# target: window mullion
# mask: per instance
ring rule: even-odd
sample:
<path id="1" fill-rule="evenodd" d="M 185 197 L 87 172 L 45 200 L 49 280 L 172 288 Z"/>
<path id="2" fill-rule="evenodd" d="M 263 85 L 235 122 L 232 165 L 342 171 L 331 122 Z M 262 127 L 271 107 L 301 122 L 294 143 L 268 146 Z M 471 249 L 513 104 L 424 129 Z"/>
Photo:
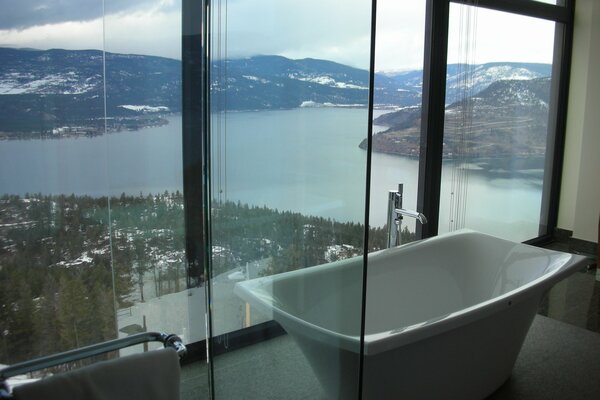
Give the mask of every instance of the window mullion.
<path id="1" fill-rule="evenodd" d="M 438 233 L 442 160 L 445 102 L 448 38 L 449 12 L 449 2 L 429 0 L 427 3 L 423 83 L 422 122 L 419 169 L 419 180 L 417 202 L 417 209 L 427 216 L 429 222 L 425 225 L 417 224 L 417 238 L 424 238 L 434 236 Z"/>
<path id="2" fill-rule="evenodd" d="M 569 11 L 568 7 L 543 3 L 538 1 L 508 0 L 450 0 L 451 2 L 461 4 L 480 7 L 500 11 L 531 17 L 544 19 L 567 23 L 569 20 Z"/>

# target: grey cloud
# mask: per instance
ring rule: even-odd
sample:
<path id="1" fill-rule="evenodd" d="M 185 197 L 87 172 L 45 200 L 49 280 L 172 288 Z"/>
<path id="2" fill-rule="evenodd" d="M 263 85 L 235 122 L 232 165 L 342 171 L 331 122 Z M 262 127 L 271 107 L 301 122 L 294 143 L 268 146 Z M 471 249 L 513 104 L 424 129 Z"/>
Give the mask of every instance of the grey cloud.
<path id="1" fill-rule="evenodd" d="M 0 13 L 0 29 L 24 29 L 32 26 L 73 21 L 87 21 L 102 17 L 102 0 L 2 0 L 2 10 Z M 105 0 L 105 8 L 107 14 L 115 13 L 132 9 L 138 9 L 144 6 L 152 6 L 157 0 Z"/>

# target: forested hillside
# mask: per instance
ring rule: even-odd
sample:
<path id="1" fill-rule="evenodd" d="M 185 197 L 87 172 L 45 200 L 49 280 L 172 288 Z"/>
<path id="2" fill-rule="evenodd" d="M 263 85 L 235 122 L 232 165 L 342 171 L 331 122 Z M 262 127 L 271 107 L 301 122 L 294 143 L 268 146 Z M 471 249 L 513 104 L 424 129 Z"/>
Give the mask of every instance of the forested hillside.
<path id="1" fill-rule="evenodd" d="M 188 280 L 186 274 L 183 194 L 166 192 L 159 195 L 100 197 L 28 194 L 22 197 L 7 195 L 0 198 L 0 317 L 3 343 L 0 347 L 0 363 L 8 364 L 105 340 L 116 338 L 116 312 L 138 302 L 187 289 L 187 281 L 203 285 L 202 276 Z M 357 223 L 342 223 L 318 217 L 304 216 L 297 213 L 227 202 L 214 204 L 212 212 L 213 240 L 212 275 L 217 276 L 258 260 L 268 261 L 262 275 L 293 270 L 362 254 L 365 226 Z M 370 230 L 371 250 L 383 248 L 386 238 L 384 228 Z M 403 241 L 409 241 L 411 234 L 405 230 Z"/>

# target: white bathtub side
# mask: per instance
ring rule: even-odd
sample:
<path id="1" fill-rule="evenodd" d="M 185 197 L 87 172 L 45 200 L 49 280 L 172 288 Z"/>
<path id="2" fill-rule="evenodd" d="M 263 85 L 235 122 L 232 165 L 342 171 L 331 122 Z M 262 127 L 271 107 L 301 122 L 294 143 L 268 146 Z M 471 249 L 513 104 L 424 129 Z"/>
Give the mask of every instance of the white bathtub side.
<path id="1" fill-rule="evenodd" d="M 480 399 L 491 393 L 508 378 L 544 291 L 566 275 L 583 265 L 584 258 L 518 244 L 470 231 L 454 233 L 370 255 L 368 268 L 364 382 L 364 399 L 420 398 L 424 399 L 443 398 Z M 255 306 L 273 310 L 273 316 L 295 340 L 313 367 L 330 398 L 343 398 L 356 390 L 360 347 L 358 329 L 361 293 L 355 279 L 361 279 L 362 259 L 358 258 L 236 284 L 236 293 Z"/>
<path id="2" fill-rule="evenodd" d="M 540 300 L 540 296 L 531 296 L 513 307 L 454 329 L 449 330 L 440 335 L 435 335 L 389 351 L 365 357 L 363 380 L 363 399 L 373 400 L 398 399 L 449 399 L 480 400 L 491 394 L 508 379 L 537 309 Z"/>

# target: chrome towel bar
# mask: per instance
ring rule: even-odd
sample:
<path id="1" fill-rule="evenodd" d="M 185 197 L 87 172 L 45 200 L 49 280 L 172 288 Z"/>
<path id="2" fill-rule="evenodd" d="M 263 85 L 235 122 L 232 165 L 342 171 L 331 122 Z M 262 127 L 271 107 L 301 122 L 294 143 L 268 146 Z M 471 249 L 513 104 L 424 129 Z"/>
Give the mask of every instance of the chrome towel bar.
<path id="1" fill-rule="evenodd" d="M 157 332 L 145 332 L 136 334 L 67 351 L 26 361 L 9 366 L 0 370 L 0 387 L 5 380 L 11 377 L 63 364 L 110 352 L 138 344 L 157 341 L 163 343 L 165 348 L 169 347 L 175 349 L 180 359 L 186 355 L 187 350 L 181 339 L 176 334 L 168 334 Z"/>

